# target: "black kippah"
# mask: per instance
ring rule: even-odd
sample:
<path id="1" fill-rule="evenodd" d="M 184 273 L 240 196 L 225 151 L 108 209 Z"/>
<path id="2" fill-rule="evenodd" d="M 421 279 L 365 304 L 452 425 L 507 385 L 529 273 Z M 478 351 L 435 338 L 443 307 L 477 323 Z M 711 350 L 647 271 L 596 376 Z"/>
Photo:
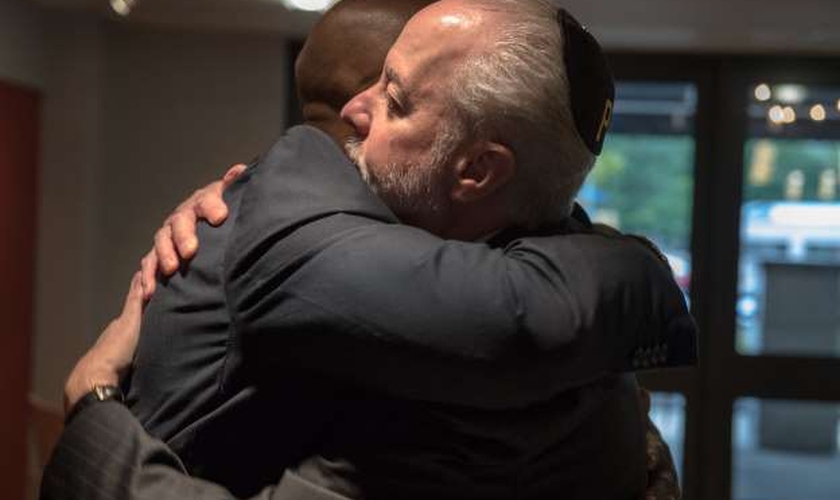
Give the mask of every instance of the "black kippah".
<path id="1" fill-rule="evenodd" d="M 564 36 L 564 61 L 570 89 L 570 100 L 576 127 L 580 136 L 591 152 L 597 156 L 601 151 L 606 134 L 611 121 L 614 102 L 614 83 L 612 75 L 600 46 L 593 36 L 569 13 L 562 8 L 557 11 L 557 20 Z"/>

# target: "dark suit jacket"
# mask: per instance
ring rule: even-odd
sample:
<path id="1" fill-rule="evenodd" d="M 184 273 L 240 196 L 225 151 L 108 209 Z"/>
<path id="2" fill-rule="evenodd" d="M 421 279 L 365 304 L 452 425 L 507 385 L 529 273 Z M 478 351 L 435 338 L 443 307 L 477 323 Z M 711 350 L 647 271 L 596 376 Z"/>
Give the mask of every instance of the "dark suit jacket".
<path id="1" fill-rule="evenodd" d="M 293 129 L 227 196 L 233 215 L 220 230 L 201 229 L 202 249 L 195 261 L 157 295 L 148 308 L 128 401 L 151 433 L 166 440 L 181 456 L 192 473 L 219 481 L 240 495 L 254 494 L 259 486 L 278 480 L 284 467 L 302 463 L 299 473 L 333 489 L 375 498 L 392 496 L 399 483 L 438 496 L 494 498 L 524 480 L 538 491 L 549 491 L 563 482 L 563 492 L 589 478 L 629 492 L 644 460 L 630 459 L 641 440 L 636 418 L 614 418 L 633 414 L 632 384 L 614 376 L 645 357 L 651 365 L 679 365 L 695 359 L 694 327 L 666 265 L 640 244 L 622 237 L 589 234 L 587 223 L 571 221 L 521 240 L 502 235 L 492 245 L 443 241 L 420 230 L 396 224 L 396 219 L 371 193 L 329 138 L 310 128 Z M 572 462 L 591 464 L 592 475 L 573 473 Z M 585 432 L 605 426 L 622 432 Z"/>
<path id="2" fill-rule="evenodd" d="M 583 391 L 574 391 L 574 397 L 557 401 L 555 411 L 476 412 L 466 409 L 456 412 L 425 410 L 420 421 L 412 415 L 412 423 L 432 423 L 430 427 L 415 428 L 408 439 L 383 439 L 379 432 L 390 437 L 399 436 L 399 409 L 386 418 L 353 419 L 347 423 L 362 424 L 359 434 L 340 424 L 335 431 L 338 441 L 321 455 L 313 455 L 294 468 L 276 471 L 280 479 L 248 497 L 258 500 L 345 500 L 349 498 L 530 500 L 579 499 L 638 499 L 644 487 L 644 455 L 642 438 L 627 436 L 623 429 L 641 425 L 641 414 L 633 408 L 637 400 L 632 380 L 614 380 Z M 40 500 L 214 500 L 244 498 L 215 483 L 188 475 L 179 458 L 161 441 L 151 438 L 128 410 L 118 403 L 109 402 L 91 405 L 80 412 L 66 428 L 43 475 Z M 442 427 L 451 437 L 460 430 L 453 423 L 471 429 L 472 440 L 438 441 Z M 349 443 L 348 455 L 331 453 Z M 364 470 L 373 466 L 380 471 L 371 477 Z M 434 442 L 422 443 L 423 436 L 435 436 Z M 372 408 L 388 413 L 385 404 Z M 371 428 L 382 422 L 388 424 L 381 429 Z M 506 435 L 506 442 L 496 439 Z"/>

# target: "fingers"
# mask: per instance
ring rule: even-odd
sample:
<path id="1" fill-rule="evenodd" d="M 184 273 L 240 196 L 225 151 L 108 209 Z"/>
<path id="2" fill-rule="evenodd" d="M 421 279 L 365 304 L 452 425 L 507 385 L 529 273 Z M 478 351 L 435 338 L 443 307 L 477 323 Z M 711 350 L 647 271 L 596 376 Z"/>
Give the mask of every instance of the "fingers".
<path id="1" fill-rule="evenodd" d="M 157 258 L 157 262 L 159 270 L 163 276 L 170 276 L 177 270 L 179 263 L 177 252 L 173 243 L 172 232 L 171 225 L 167 222 L 163 227 L 156 232 L 154 239 L 154 248 Z"/>
<path id="2" fill-rule="evenodd" d="M 171 237 L 178 254 L 184 260 L 189 260 L 194 256 L 198 248 L 198 240 L 196 236 L 196 215 L 190 210 L 185 211 L 178 211 L 172 215 L 168 224 L 171 232 Z"/>
<path id="3" fill-rule="evenodd" d="M 147 301 L 151 296 L 155 287 L 155 275 L 157 271 L 164 277 L 170 276 L 178 270 L 181 261 L 192 259 L 197 252 L 199 244 L 196 232 L 197 220 L 203 219 L 216 226 L 224 222 L 228 215 L 228 208 L 223 199 L 223 190 L 236 180 L 247 168 L 244 164 L 238 164 L 231 167 L 225 174 L 223 179 L 198 190 L 179 206 L 154 235 L 154 250 L 146 255 L 141 262 L 141 281 L 144 297 Z"/>
<path id="4" fill-rule="evenodd" d="M 144 300 L 149 300 L 153 294 L 156 286 L 157 260 L 157 256 L 154 249 L 151 249 L 141 260 L 141 283 L 143 291 L 143 296 Z"/>
<path id="5" fill-rule="evenodd" d="M 138 320 L 142 314 L 144 299 L 144 293 L 142 285 L 142 273 L 139 271 L 133 275 L 127 295 L 124 304 L 121 316 L 133 320 Z"/>
<path id="6" fill-rule="evenodd" d="M 212 225 L 217 226 L 224 222 L 228 214 L 228 208 L 222 197 L 225 186 L 224 181 L 217 181 L 202 189 L 196 199 L 194 207 L 194 213 L 195 217 L 206 220 Z"/>
<path id="7" fill-rule="evenodd" d="M 223 193 L 236 179 L 240 177 L 247 167 L 245 164 L 237 164 L 228 169 L 222 180 L 213 183 L 200 190 L 199 195 L 195 204 L 195 215 L 199 218 L 206 219 L 212 226 L 217 226 L 223 223 L 226 219 L 228 215 L 228 208 L 223 198 Z"/>
<path id="8" fill-rule="evenodd" d="M 223 189 L 227 188 L 246 170 L 247 165 L 239 163 L 241 164 L 236 164 L 229 168 L 225 174 L 222 180 L 223 184 Z"/>

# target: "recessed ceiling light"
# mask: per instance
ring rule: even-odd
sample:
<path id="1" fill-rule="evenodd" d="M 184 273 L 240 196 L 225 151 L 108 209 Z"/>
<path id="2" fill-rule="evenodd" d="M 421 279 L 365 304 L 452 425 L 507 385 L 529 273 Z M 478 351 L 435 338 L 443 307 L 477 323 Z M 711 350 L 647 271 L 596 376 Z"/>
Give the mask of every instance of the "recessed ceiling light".
<path id="1" fill-rule="evenodd" d="M 772 123 L 776 124 L 780 124 L 784 122 L 784 112 L 782 106 L 777 105 L 770 108 L 768 112 L 768 117 Z"/>
<path id="2" fill-rule="evenodd" d="M 334 4 L 338 0 L 282 0 L 282 2 L 288 9 L 314 12 L 326 10 Z"/>
<path id="3" fill-rule="evenodd" d="M 760 101 L 768 101 L 772 97 L 772 93 L 770 87 L 766 84 L 763 83 L 756 86 L 754 93 L 756 99 Z"/>
<path id="4" fill-rule="evenodd" d="M 110 5 L 113 11 L 117 14 L 124 17 L 129 15 L 132 9 L 135 5 L 137 0 L 110 0 Z"/>
<path id="5" fill-rule="evenodd" d="M 795 111 L 792 107 L 788 106 L 783 109 L 783 122 L 786 124 L 791 124 L 795 122 L 797 118 Z"/>
<path id="6" fill-rule="evenodd" d="M 824 106 L 820 104 L 818 104 L 811 107 L 810 112 L 810 116 L 812 120 L 820 122 L 826 120 L 826 110 Z"/>

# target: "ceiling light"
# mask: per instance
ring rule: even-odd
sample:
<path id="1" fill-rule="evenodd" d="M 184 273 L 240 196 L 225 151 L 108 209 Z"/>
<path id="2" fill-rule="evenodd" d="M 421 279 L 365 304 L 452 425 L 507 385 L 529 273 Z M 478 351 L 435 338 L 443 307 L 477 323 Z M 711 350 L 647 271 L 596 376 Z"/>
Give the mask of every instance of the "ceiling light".
<path id="1" fill-rule="evenodd" d="M 784 112 L 782 106 L 777 105 L 770 108 L 768 112 L 768 117 L 771 122 L 775 124 L 782 124 L 784 121 Z"/>
<path id="2" fill-rule="evenodd" d="M 812 120 L 819 122 L 826 120 L 826 110 L 824 106 L 820 104 L 815 104 L 817 105 L 812 106 L 810 110 L 810 116 Z"/>
<path id="3" fill-rule="evenodd" d="M 772 93 L 770 87 L 766 84 L 762 83 L 757 86 L 754 91 L 755 98 L 760 101 L 768 101 L 772 97 Z"/>
<path id="4" fill-rule="evenodd" d="M 779 101 L 788 104 L 797 104 L 802 102 L 806 96 L 806 89 L 800 85 L 786 84 L 788 85 L 781 85 L 777 86 L 774 93 Z"/>
<path id="5" fill-rule="evenodd" d="M 135 5 L 137 0 L 110 0 L 110 5 L 113 11 L 117 14 L 124 17 L 129 15 L 131 11 Z"/>
<path id="6" fill-rule="evenodd" d="M 333 5 L 338 0 L 282 0 L 282 2 L 289 10 L 296 10 L 316 12 L 319 11 L 323 12 Z"/>
<path id="7" fill-rule="evenodd" d="M 791 124 L 795 122 L 797 117 L 795 111 L 792 107 L 788 106 L 783 109 L 783 122 L 786 124 Z"/>

